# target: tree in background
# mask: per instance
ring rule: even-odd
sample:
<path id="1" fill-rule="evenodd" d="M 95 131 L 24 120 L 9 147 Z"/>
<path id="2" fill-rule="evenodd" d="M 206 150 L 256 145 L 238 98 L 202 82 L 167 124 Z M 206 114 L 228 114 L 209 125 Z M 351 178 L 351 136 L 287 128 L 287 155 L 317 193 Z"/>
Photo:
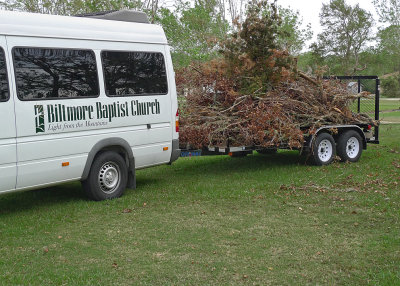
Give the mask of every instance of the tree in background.
<path id="1" fill-rule="evenodd" d="M 281 45 L 282 39 L 291 35 L 282 28 L 283 23 L 278 11 L 278 6 L 274 3 L 270 3 L 266 0 L 262 1 L 252 0 L 248 6 L 246 18 L 242 24 L 238 24 L 237 30 L 230 35 L 223 45 L 222 54 L 228 71 L 227 74 L 231 78 L 237 76 L 243 93 L 263 92 L 271 88 L 275 84 L 291 74 L 291 70 L 293 66 L 293 59 L 286 50 L 281 50 Z"/>
<path id="2" fill-rule="evenodd" d="M 229 30 L 229 23 L 225 21 L 217 1 L 210 0 L 208 1 L 196 1 L 193 8 L 190 2 L 182 1 L 177 2 L 174 11 L 167 8 L 161 8 L 158 16 L 156 22 L 160 24 L 165 30 L 168 40 L 172 48 L 172 57 L 176 66 L 186 66 L 192 61 L 205 61 L 218 56 L 219 44 L 226 36 Z"/>
<path id="3" fill-rule="evenodd" d="M 248 0 L 217 0 L 217 4 L 221 13 L 222 17 L 227 21 L 233 24 L 236 20 L 237 21 L 241 23 L 243 21 L 244 13 Z"/>
<path id="4" fill-rule="evenodd" d="M 67 15 L 74 15 L 78 14 L 105 11 L 125 9 L 145 10 L 150 16 L 155 15 L 160 4 L 158 0 L 143 0 L 145 1 L 137 0 L 91 0 L 87 1 L 83 0 L 5 0 L 0 3 L 0 6 L 8 10 L 23 11 L 46 14 Z"/>
<path id="5" fill-rule="evenodd" d="M 192 61 L 205 61 L 219 56 L 218 50 L 221 42 L 225 39 L 227 35 L 236 31 L 238 26 L 240 26 L 246 22 L 246 17 L 243 16 L 245 3 L 253 5 L 258 2 L 261 7 L 262 13 L 271 13 L 266 1 L 252 1 L 248 3 L 243 0 L 196 0 L 192 8 L 193 1 L 177 1 L 173 10 L 166 8 L 160 9 L 159 17 L 157 21 L 165 30 L 169 41 L 173 49 L 173 55 L 174 63 L 178 66 L 183 66 L 187 65 Z M 280 20 L 278 27 L 279 33 L 272 35 L 278 38 L 277 43 L 281 49 L 286 49 L 290 52 L 296 54 L 302 50 L 306 41 L 311 38 L 312 34 L 310 29 L 301 29 L 302 21 L 298 12 L 294 12 L 288 9 L 279 8 Z"/>
<path id="6" fill-rule="evenodd" d="M 379 42 L 379 47 L 380 51 L 390 57 L 392 61 L 394 60 L 395 67 L 393 71 L 400 71 L 400 0 L 373 0 L 377 12 L 379 16 L 380 22 L 387 24 L 388 26 L 384 27 L 380 27 L 377 37 Z"/>
<path id="7" fill-rule="evenodd" d="M 384 23 L 390 23 L 391 25 L 395 25 L 399 26 L 400 24 L 400 1 L 398 0 L 374 0 L 372 1 L 376 8 L 376 10 L 379 16 L 379 20 Z"/>
<path id="8" fill-rule="evenodd" d="M 380 52 L 390 59 L 389 65 L 390 69 L 390 72 L 400 71 L 400 26 L 395 25 L 391 25 L 388 27 L 380 29 L 377 35 L 378 43 L 378 48 Z"/>
<path id="9" fill-rule="evenodd" d="M 239 27 L 246 22 L 245 11 L 249 5 L 259 4 L 261 13 L 271 13 L 269 3 L 277 7 L 276 1 L 246 0 L 177 0 L 171 7 L 171 2 L 166 0 L 91 0 L 87 1 L 81 0 L 2 0 L 0 6 L 8 10 L 24 11 L 47 14 L 72 15 L 104 11 L 127 9 L 132 9 L 146 12 L 152 23 L 160 24 L 164 29 L 171 47 L 174 64 L 178 67 L 187 65 L 193 61 L 206 61 L 212 58 L 220 57 L 221 44 L 229 34 L 237 32 Z M 270 36 L 277 37 L 277 44 L 280 49 L 286 49 L 291 53 L 297 54 L 301 51 L 305 43 L 311 36 L 310 29 L 301 29 L 302 20 L 297 12 L 287 9 L 279 8 L 281 22 L 275 24 L 279 32 Z M 261 39 L 259 45 L 265 46 Z"/>
<path id="10" fill-rule="evenodd" d="M 379 51 L 386 59 L 388 70 L 385 72 L 393 75 L 385 77 L 382 81 L 383 94 L 390 97 L 400 97 L 400 93 L 399 89 L 400 85 L 400 0 L 373 0 L 377 12 L 379 16 L 379 20 L 387 25 L 386 27 L 380 27 L 377 37 L 379 45 L 378 46 Z"/>
<path id="11" fill-rule="evenodd" d="M 2 7 L 8 10 L 24 11 L 31 12 L 47 14 L 69 15 L 71 10 L 71 1 L 65 0 L 45 0 L 41 1 L 29 0 L 4 0 L 0 5 Z"/>
<path id="12" fill-rule="evenodd" d="M 284 36 L 278 38 L 278 44 L 282 49 L 286 49 L 293 55 L 298 55 L 302 50 L 306 42 L 311 39 L 313 34 L 311 28 L 311 24 L 308 24 L 306 29 L 301 27 L 303 23 L 302 19 L 298 11 L 295 11 L 281 7 L 279 7 L 279 14 L 282 22 L 279 28 Z"/>
<path id="13" fill-rule="evenodd" d="M 328 58 L 335 58 L 335 60 L 340 62 L 341 69 L 344 74 L 353 74 L 360 70 L 359 54 L 365 47 L 367 42 L 372 39 L 371 29 L 373 25 L 373 18 L 371 14 L 357 5 L 353 6 L 349 5 L 343 0 L 332 0 L 327 4 L 323 4 L 322 10 L 320 14 L 320 23 L 323 28 L 323 32 L 318 35 L 318 41 L 312 45 L 313 50 L 317 57 Z"/>

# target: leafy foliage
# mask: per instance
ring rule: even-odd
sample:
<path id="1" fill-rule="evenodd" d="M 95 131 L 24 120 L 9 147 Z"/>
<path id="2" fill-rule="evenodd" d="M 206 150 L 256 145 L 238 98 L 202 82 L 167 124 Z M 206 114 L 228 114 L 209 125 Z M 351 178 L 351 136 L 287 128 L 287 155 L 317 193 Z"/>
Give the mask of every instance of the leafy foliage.
<path id="1" fill-rule="evenodd" d="M 304 46 L 306 42 L 312 38 L 313 33 L 311 29 L 311 24 L 308 24 L 306 29 L 301 27 L 303 23 L 302 19 L 298 11 L 294 11 L 285 8 L 279 7 L 279 14 L 282 20 L 282 22 L 278 29 L 282 30 L 280 34 L 285 36 L 282 37 L 278 35 L 277 41 L 279 46 L 283 49 L 288 50 L 292 54 L 296 55 L 300 53 Z"/>
<path id="2" fill-rule="evenodd" d="M 387 62 L 387 68 L 386 73 L 399 72 L 400 70 L 400 26 L 396 25 L 392 25 L 381 29 L 378 33 L 379 46 L 378 47 L 380 54 L 384 55 L 386 59 L 384 62 Z M 396 97 L 400 94 L 398 90 L 400 87 L 398 82 L 399 78 L 389 78 L 391 79 L 386 79 L 382 82 L 385 86 L 385 96 Z"/>
<path id="3" fill-rule="evenodd" d="M 360 69 L 359 62 L 359 54 L 372 37 L 370 30 L 373 25 L 373 19 L 371 14 L 357 5 L 353 6 L 347 5 L 344 0 L 332 0 L 327 4 L 323 4 L 322 10 L 320 16 L 320 22 L 324 32 L 318 35 L 318 41 L 312 45 L 312 49 L 317 57 L 325 57 L 331 55 L 337 56 L 346 74 L 354 74 Z"/>
<path id="4" fill-rule="evenodd" d="M 383 95 L 386 97 L 394 98 L 396 97 L 400 97 L 400 79 L 399 75 L 395 75 L 382 80 L 382 85 Z"/>
<path id="5" fill-rule="evenodd" d="M 400 2 L 397 0 L 374 0 L 373 3 L 375 4 L 377 12 L 382 22 L 390 25 L 386 26 L 380 28 L 377 37 L 379 44 L 378 48 L 380 54 L 384 55 L 385 59 L 382 61 L 386 63 L 387 68 L 383 74 L 393 73 L 396 75 L 390 76 L 386 76 L 382 81 L 383 95 L 389 97 L 400 97 L 400 79 L 398 75 L 400 71 Z"/>
<path id="6" fill-rule="evenodd" d="M 400 25 L 400 2 L 397 0 L 374 0 L 372 1 L 376 8 L 376 10 L 380 18 L 380 21 L 383 22 L 389 23 L 393 25 Z"/>
<path id="7" fill-rule="evenodd" d="M 248 0 L 182 0 L 174 1 L 172 6 L 170 1 L 156 0 L 113 0 L 109 1 L 99 0 L 84 1 L 80 0 L 47 0 L 43 1 L 35 0 L 5 0 L 0 3 L 0 7 L 11 10 L 63 15 L 72 15 L 103 11 L 127 9 L 141 10 L 147 13 L 151 22 L 159 24 L 164 28 L 171 47 L 173 61 L 175 66 L 180 67 L 189 65 L 191 61 L 207 61 L 219 56 L 218 50 L 222 48 L 219 43 L 231 33 L 237 31 L 237 25 L 241 25 L 245 18 L 242 12 Z M 274 34 L 278 39 L 279 45 L 292 52 L 296 53 L 301 50 L 305 42 L 310 36 L 310 30 L 301 29 L 301 20 L 298 14 L 287 9 L 279 8 L 284 24 L 279 26 L 280 31 Z M 259 13 L 278 13 L 275 11 L 264 11 L 262 7 Z M 269 6 L 262 6 L 269 10 Z"/>
<path id="8" fill-rule="evenodd" d="M 282 22 L 277 12 L 277 8 L 274 4 L 270 4 L 266 1 L 253 1 L 249 6 L 246 19 L 242 25 L 238 25 L 238 31 L 234 32 L 223 44 L 223 49 L 221 52 L 225 60 L 224 64 L 227 65 L 228 73 L 232 77 L 236 77 L 235 82 L 240 82 L 240 90 L 245 93 L 247 92 L 251 93 L 255 91 L 265 91 L 271 88 L 273 84 L 280 81 L 281 77 L 289 76 L 293 61 L 293 58 L 285 51 L 278 51 L 279 45 L 277 39 L 284 36 L 284 31 L 280 29 Z"/>
<path id="9" fill-rule="evenodd" d="M 193 8 L 189 2 L 178 2 L 174 12 L 169 9 L 165 8 L 160 9 L 156 22 L 160 24 L 164 29 L 172 49 L 173 58 L 175 66 L 183 66 L 187 65 L 192 61 L 205 61 L 216 57 L 218 50 L 217 43 L 224 39 L 229 29 L 229 25 L 223 18 L 215 3 L 202 2 L 198 1 Z"/>
<path id="10" fill-rule="evenodd" d="M 139 0 L 130 1 L 126 0 L 110 0 L 112 1 L 98 0 L 87 1 L 79 0 L 46 0 L 42 1 L 32 0 L 4 0 L 0 5 L 9 10 L 14 10 L 48 14 L 71 15 L 94 12 L 125 9 L 145 9 L 145 3 Z"/>

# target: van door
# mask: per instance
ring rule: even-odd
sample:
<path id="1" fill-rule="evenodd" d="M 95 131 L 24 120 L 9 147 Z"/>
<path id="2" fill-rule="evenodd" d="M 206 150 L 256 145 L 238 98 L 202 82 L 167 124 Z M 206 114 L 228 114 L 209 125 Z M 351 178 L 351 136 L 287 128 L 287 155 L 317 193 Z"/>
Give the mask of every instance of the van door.
<path id="1" fill-rule="evenodd" d="M 27 189 L 80 179 L 88 156 L 84 148 L 88 145 L 87 141 L 95 137 L 79 131 L 84 131 L 84 118 L 94 117 L 94 111 L 90 109 L 90 101 L 93 106 L 93 97 L 97 96 L 99 85 L 94 51 L 87 49 L 56 47 L 72 43 L 31 37 L 7 37 L 7 43 L 10 49 L 13 61 L 12 72 L 12 80 L 15 85 L 15 106 L 17 137 L 18 174 L 16 186 L 17 189 Z"/>
<path id="2" fill-rule="evenodd" d="M 0 120 L 1 124 L 0 139 L 0 192 L 10 191 L 15 189 L 16 185 L 17 168 L 16 165 L 16 131 L 15 124 L 14 103 L 13 98 L 11 95 L 8 76 L 10 72 L 9 68 L 10 62 L 9 58 L 7 61 L 7 50 L 5 36 L 0 36 Z"/>

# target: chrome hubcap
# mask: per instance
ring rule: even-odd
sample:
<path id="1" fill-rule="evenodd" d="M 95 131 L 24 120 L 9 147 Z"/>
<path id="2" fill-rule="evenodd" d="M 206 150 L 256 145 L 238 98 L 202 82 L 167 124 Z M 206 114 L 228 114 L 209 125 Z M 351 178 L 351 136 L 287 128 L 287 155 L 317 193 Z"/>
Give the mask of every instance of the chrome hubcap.
<path id="1" fill-rule="evenodd" d="M 333 152 L 333 148 L 332 144 L 329 140 L 325 139 L 321 141 L 318 146 L 318 155 L 319 159 L 323 162 L 326 162 L 330 160 L 332 156 Z"/>
<path id="2" fill-rule="evenodd" d="M 351 137 L 347 142 L 346 147 L 346 152 L 348 157 L 352 159 L 356 158 L 359 152 L 360 148 L 360 146 L 359 142 L 355 137 Z"/>
<path id="3" fill-rule="evenodd" d="M 112 162 L 108 162 L 102 165 L 99 173 L 98 180 L 101 190 L 105 193 L 111 193 L 115 191 L 118 187 L 120 183 L 120 171 L 119 166 Z"/>

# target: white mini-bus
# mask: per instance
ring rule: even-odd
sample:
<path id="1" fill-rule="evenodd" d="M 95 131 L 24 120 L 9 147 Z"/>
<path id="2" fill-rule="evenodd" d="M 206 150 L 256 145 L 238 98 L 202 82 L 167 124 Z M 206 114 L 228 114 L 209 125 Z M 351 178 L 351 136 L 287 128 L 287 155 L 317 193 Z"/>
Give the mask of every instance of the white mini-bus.
<path id="1" fill-rule="evenodd" d="M 179 157 L 178 110 L 174 73 L 167 39 L 161 27 L 147 23 L 130 11 L 121 11 L 92 17 L 71 17 L 0 11 L 0 120 L 1 124 L 0 141 L 0 193 L 40 188 L 69 181 L 80 180 L 87 195 L 94 200 L 112 199 L 121 196 L 126 188 L 136 188 L 135 169 L 171 163 Z"/>

